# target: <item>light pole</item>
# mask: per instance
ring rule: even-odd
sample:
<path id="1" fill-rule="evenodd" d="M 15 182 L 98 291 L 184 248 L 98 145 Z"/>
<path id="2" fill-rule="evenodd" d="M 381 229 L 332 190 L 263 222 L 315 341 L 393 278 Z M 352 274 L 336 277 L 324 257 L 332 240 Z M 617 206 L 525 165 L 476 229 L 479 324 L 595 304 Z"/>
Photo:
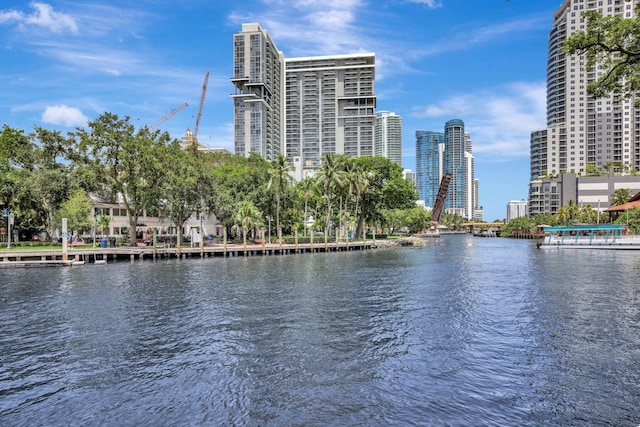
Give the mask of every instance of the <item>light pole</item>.
<path id="1" fill-rule="evenodd" d="M 94 210 L 93 219 L 93 246 L 95 249 L 96 237 L 96 226 L 97 216 Z"/>
<path id="2" fill-rule="evenodd" d="M 267 215 L 268 223 L 268 243 L 271 244 L 271 223 L 273 219 L 273 218 L 270 214 L 268 217 Z"/>
<path id="3" fill-rule="evenodd" d="M 305 226 L 310 229 L 310 245 L 313 250 L 313 230 L 312 228 L 315 222 L 313 217 L 311 216 L 309 216 L 304 222 Z"/>
<path id="4" fill-rule="evenodd" d="M 8 224 L 7 231 L 7 243 L 8 241 L 7 249 L 11 249 L 11 225 L 13 225 L 14 221 L 14 214 L 9 210 L 7 210 L 7 226 Z"/>

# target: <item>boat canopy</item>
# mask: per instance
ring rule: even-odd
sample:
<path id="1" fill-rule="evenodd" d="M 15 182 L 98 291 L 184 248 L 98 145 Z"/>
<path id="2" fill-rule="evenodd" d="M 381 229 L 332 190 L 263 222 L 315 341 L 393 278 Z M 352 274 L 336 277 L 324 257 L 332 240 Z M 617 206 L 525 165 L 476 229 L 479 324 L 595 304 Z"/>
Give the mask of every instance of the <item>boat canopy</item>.
<path id="1" fill-rule="evenodd" d="M 617 231 L 624 231 L 625 227 L 624 225 L 616 224 L 606 224 L 604 225 L 584 225 L 562 226 L 554 226 L 544 227 L 544 232 L 569 232 L 592 231 L 602 231 L 606 232 Z"/>

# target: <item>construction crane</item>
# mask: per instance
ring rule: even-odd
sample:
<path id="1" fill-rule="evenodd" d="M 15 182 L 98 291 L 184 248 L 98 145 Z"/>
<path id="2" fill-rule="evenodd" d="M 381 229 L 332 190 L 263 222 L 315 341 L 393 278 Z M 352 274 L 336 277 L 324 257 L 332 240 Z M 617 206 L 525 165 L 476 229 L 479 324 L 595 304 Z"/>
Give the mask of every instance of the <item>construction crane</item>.
<path id="1" fill-rule="evenodd" d="M 436 228 L 441 214 L 443 209 L 446 196 L 448 191 L 449 185 L 451 178 L 451 173 L 447 172 L 443 177 L 441 181 L 439 189 L 434 206 L 432 211 L 431 224 L 431 232 L 437 232 Z"/>
<path id="2" fill-rule="evenodd" d="M 209 71 L 207 71 L 205 77 L 200 98 L 199 106 L 197 114 L 196 119 L 194 130 L 192 134 L 192 143 L 197 144 L 197 137 L 204 101 L 206 93 L 209 75 Z"/>
<path id="3" fill-rule="evenodd" d="M 187 102 L 186 102 L 181 105 L 175 108 L 165 115 L 160 119 L 147 128 L 151 131 L 154 130 L 167 120 L 177 113 L 189 105 L 188 104 Z"/>

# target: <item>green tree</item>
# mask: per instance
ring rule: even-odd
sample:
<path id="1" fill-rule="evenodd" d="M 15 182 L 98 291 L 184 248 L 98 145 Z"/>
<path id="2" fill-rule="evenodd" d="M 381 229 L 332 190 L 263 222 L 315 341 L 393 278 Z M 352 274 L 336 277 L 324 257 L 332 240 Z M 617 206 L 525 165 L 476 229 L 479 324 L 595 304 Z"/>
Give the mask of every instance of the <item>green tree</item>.
<path id="1" fill-rule="evenodd" d="M 595 176 L 599 175 L 597 169 L 596 165 L 593 163 L 587 163 L 585 172 L 587 176 Z"/>
<path id="2" fill-rule="evenodd" d="M 204 157 L 205 169 L 204 173 L 210 181 L 211 190 L 206 194 L 205 203 L 207 209 L 214 213 L 218 219 L 229 231 L 235 223 L 235 216 L 239 206 L 238 200 L 248 200 L 262 212 L 268 213 L 272 205 L 272 200 L 269 196 L 266 186 L 269 179 L 268 171 L 271 164 L 255 153 L 247 157 L 242 157 L 228 154 L 208 153 Z"/>
<path id="3" fill-rule="evenodd" d="M 558 209 L 555 216 L 557 224 L 568 225 L 572 225 L 576 223 L 580 220 L 580 211 L 575 201 L 571 199 L 562 207 Z"/>
<path id="4" fill-rule="evenodd" d="M 281 238 L 280 218 L 281 200 L 285 186 L 290 184 L 292 180 L 290 173 L 294 170 L 293 166 L 289 163 L 289 159 L 280 153 L 277 158 L 271 162 L 271 166 L 269 169 L 269 179 L 267 189 L 271 188 L 272 184 L 275 182 L 277 187 L 276 190 L 276 229 L 278 232 L 278 237 Z"/>
<path id="5" fill-rule="evenodd" d="M 67 218 L 69 230 L 81 234 L 90 231 L 93 223 L 91 213 L 91 202 L 83 189 L 77 189 L 67 200 L 62 203 L 57 214 L 57 223 L 60 224 L 62 218 Z"/>
<path id="6" fill-rule="evenodd" d="M 204 212 L 206 194 L 212 191 L 211 180 L 202 166 L 202 155 L 193 144 L 185 150 L 181 149 L 178 141 L 174 141 L 171 145 L 164 147 L 161 156 L 165 165 L 165 176 L 161 183 L 161 196 L 160 211 L 173 222 L 178 232 L 177 241 L 177 247 L 180 248 L 183 242 L 183 236 L 182 232 L 185 222 L 196 212 Z"/>
<path id="7" fill-rule="evenodd" d="M 628 189 L 624 188 L 619 188 L 612 193 L 610 197 L 609 204 L 611 206 L 619 206 L 629 202 L 631 195 Z"/>
<path id="8" fill-rule="evenodd" d="M 625 97 L 632 97 L 640 88 L 640 69 L 638 65 L 640 58 L 640 4 L 636 8 L 636 18 L 625 18 L 622 14 L 613 16 L 605 16 L 600 12 L 593 10 L 584 12 L 582 16 L 586 21 L 586 30 L 576 32 L 565 41 L 563 52 L 568 55 L 579 55 L 586 58 L 586 68 L 587 72 L 599 71 L 597 78 L 587 85 L 587 93 L 597 98 L 613 94 Z M 640 106 L 640 97 L 635 103 Z"/>
<path id="9" fill-rule="evenodd" d="M 129 118 L 120 119 L 116 114 L 104 113 L 95 120 L 88 123 L 89 130 L 79 129 L 75 135 L 77 139 L 77 150 L 74 156 L 77 168 L 99 179 L 102 186 L 113 195 L 120 197 L 126 208 L 129 224 L 129 239 L 133 246 L 136 242 L 138 216 L 144 211 L 157 209 L 161 195 L 161 183 L 165 180 L 166 172 L 158 155 L 170 141 L 169 133 L 151 132 L 145 126 L 137 131 Z"/>
<path id="10" fill-rule="evenodd" d="M 59 133 L 36 127 L 33 133 L 26 135 L 21 131 L 4 126 L 0 139 L 0 149 L 3 153 L 2 165 L 4 172 L 0 178 L 0 197 L 16 214 L 16 228 L 34 231 L 38 227 L 46 232 L 48 241 L 52 238 L 56 212 L 74 189 L 70 177 L 67 159 L 70 141 Z"/>
<path id="11" fill-rule="evenodd" d="M 590 224 L 595 224 L 598 218 L 598 214 L 596 210 L 592 206 L 591 204 L 585 204 L 580 208 L 579 213 L 579 219 L 581 223 Z"/>
<path id="12" fill-rule="evenodd" d="M 246 200 L 241 202 L 235 216 L 236 225 L 242 228 L 244 250 L 246 251 L 247 247 L 247 233 L 249 229 L 256 228 L 263 225 L 262 213 L 249 201 Z"/>
<path id="13" fill-rule="evenodd" d="M 520 217 L 514 218 L 502 227 L 500 235 L 503 237 L 511 237 L 515 236 L 521 232 L 528 233 L 537 232 L 537 224 L 534 218 L 528 217 L 524 217 Z"/>
<path id="14" fill-rule="evenodd" d="M 466 219 L 460 215 L 444 212 L 440 218 L 439 223 L 447 227 L 452 230 L 460 230 L 465 222 L 466 224 Z"/>
<path id="15" fill-rule="evenodd" d="M 635 234 L 640 234 L 640 208 L 634 207 L 621 214 L 615 221 L 615 225 L 616 224 L 626 225 L 628 232 Z"/>
<path id="16" fill-rule="evenodd" d="M 322 163 L 316 175 L 317 183 L 322 190 L 326 200 L 327 205 L 327 209 L 325 227 L 325 240 L 327 237 L 331 222 L 332 196 L 336 188 L 341 185 L 344 178 L 344 174 L 340 167 L 337 156 L 332 154 L 326 154 L 323 158 Z"/>
<path id="17" fill-rule="evenodd" d="M 298 183 L 296 187 L 297 189 L 297 196 L 299 200 L 304 202 L 303 215 L 303 223 L 309 215 L 309 203 L 313 201 L 314 198 L 317 199 L 319 195 L 318 191 L 318 187 L 317 183 L 315 179 L 311 177 L 307 177 Z M 306 226 L 304 230 L 306 237 Z M 318 203 L 314 203 L 314 207 L 315 205 Z"/>
<path id="18" fill-rule="evenodd" d="M 415 186 L 403 178 L 401 167 L 388 159 L 383 157 L 359 157 L 354 160 L 366 175 L 366 180 L 363 180 L 363 186 L 359 189 L 361 206 L 359 213 L 356 235 L 361 237 L 364 230 L 364 223 L 368 222 L 372 224 L 382 221 L 382 212 L 387 209 L 402 209 L 413 208 L 418 197 Z"/>
<path id="19" fill-rule="evenodd" d="M 96 226 L 100 229 L 103 237 L 107 237 L 109 234 L 109 228 L 111 223 L 113 219 L 113 217 L 104 215 L 99 215 L 97 218 Z"/>

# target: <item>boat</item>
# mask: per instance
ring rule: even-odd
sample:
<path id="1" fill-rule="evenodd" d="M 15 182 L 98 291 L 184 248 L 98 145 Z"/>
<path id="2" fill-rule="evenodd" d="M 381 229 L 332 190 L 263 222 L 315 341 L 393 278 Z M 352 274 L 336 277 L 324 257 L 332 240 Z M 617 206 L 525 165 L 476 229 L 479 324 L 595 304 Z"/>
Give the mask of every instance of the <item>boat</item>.
<path id="1" fill-rule="evenodd" d="M 555 248 L 562 249 L 598 249 L 621 250 L 627 249 L 636 250 L 640 250 L 640 235 L 627 235 L 625 225 L 607 224 L 609 225 L 586 225 L 564 226 L 556 226 L 546 227 L 543 229 L 545 234 L 543 241 L 537 244 L 538 248 L 543 249 Z"/>
<path id="2" fill-rule="evenodd" d="M 438 229 L 436 228 L 431 228 L 428 230 L 424 229 L 420 232 L 413 235 L 413 237 L 422 238 L 420 239 L 438 238 L 440 237 L 440 233 Z"/>

